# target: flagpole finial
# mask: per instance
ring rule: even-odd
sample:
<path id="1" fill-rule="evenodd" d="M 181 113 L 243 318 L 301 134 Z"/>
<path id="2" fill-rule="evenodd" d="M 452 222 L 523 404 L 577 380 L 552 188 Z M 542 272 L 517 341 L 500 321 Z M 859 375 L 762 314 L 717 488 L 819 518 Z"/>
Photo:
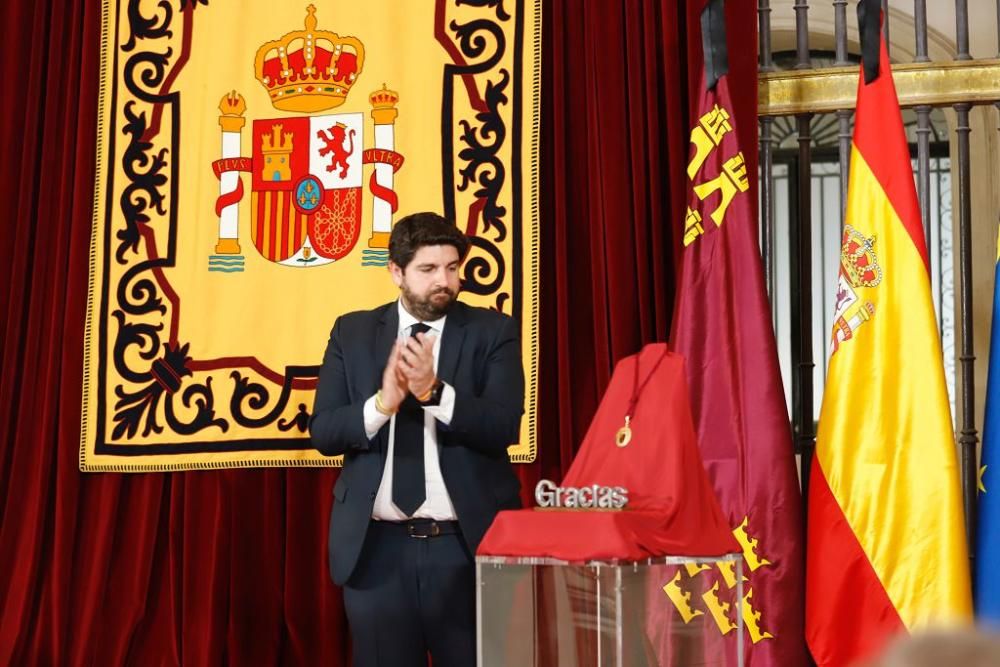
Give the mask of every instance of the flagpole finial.
<path id="1" fill-rule="evenodd" d="M 724 0 L 709 0 L 701 14 L 702 43 L 704 58 L 705 86 L 707 90 L 712 90 L 720 78 L 728 73 L 728 51 L 727 44 Z"/>
<path id="2" fill-rule="evenodd" d="M 865 84 L 869 84 L 879 77 L 880 70 L 881 34 L 880 28 L 881 20 L 881 0 L 859 0 L 857 8 L 859 32 L 862 50 L 862 62 Z"/>

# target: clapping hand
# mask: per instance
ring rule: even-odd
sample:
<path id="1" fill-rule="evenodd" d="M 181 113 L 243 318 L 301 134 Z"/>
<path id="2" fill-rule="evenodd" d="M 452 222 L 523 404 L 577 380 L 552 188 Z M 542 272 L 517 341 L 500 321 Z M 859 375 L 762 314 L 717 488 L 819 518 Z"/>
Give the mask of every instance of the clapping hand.
<path id="1" fill-rule="evenodd" d="M 386 366 L 383 372 L 382 383 L 378 401 L 387 413 L 395 413 L 409 392 L 408 382 L 400 363 L 401 350 L 403 349 L 403 341 L 397 340 L 392 347 Z"/>
<path id="2" fill-rule="evenodd" d="M 415 397 L 421 397 L 429 392 L 436 382 L 433 353 L 436 336 L 420 333 L 415 337 L 407 337 L 400 345 L 399 366 L 406 381 L 409 390 Z"/>

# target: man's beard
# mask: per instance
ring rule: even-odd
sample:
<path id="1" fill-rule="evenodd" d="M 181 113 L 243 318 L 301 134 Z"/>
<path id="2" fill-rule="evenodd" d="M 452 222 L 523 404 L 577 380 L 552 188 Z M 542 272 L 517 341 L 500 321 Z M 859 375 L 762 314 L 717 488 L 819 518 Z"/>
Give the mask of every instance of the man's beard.
<path id="1" fill-rule="evenodd" d="M 425 298 L 421 298 L 409 290 L 405 284 L 402 287 L 402 295 L 408 311 L 415 317 L 422 321 L 434 321 L 446 315 L 455 301 L 457 294 L 446 287 L 439 288 L 431 293 Z M 447 295 L 448 299 L 441 299 L 438 295 Z"/>

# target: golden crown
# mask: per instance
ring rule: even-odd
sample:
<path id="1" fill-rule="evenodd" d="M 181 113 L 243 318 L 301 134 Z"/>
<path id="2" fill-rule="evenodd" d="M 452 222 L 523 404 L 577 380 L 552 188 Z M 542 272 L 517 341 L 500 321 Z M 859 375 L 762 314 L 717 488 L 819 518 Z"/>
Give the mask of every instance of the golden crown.
<path id="1" fill-rule="evenodd" d="M 399 101 L 399 94 L 395 91 L 391 90 L 383 83 L 382 89 L 372 92 L 369 96 L 369 101 L 372 108 L 372 115 L 376 125 L 387 124 L 391 124 L 398 115 L 396 107 Z"/>
<path id="2" fill-rule="evenodd" d="M 279 39 L 264 44 L 258 49 L 255 59 L 255 76 L 266 89 L 274 107 L 284 110 L 309 113 L 334 108 L 344 103 L 363 68 L 365 51 L 362 41 L 350 36 L 342 37 L 332 32 L 316 29 L 315 5 L 308 5 L 303 30 L 291 31 Z"/>
<path id="3" fill-rule="evenodd" d="M 845 225 L 841 253 L 841 266 L 850 283 L 855 287 L 876 287 L 881 281 L 882 273 L 873 248 L 875 241 L 875 236 L 867 238 L 850 225 Z"/>

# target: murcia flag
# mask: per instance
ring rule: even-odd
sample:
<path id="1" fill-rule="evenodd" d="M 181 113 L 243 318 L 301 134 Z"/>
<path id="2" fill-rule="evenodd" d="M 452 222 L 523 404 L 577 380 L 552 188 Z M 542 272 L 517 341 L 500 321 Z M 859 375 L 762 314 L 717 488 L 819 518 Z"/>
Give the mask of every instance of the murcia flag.
<path id="1" fill-rule="evenodd" d="M 858 5 L 864 51 L 863 78 L 859 82 L 845 223 L 842 241 L 830 359 L 809 489 L 807 550 L 806 625 L 808 646 L 820 667 L 847 665 L 878 650 L 888 638 L 932 624 L 963 622 L 971 616 L 968 558 L 953 431 L 936 320 L 931 295 L 927 251 L 900 112 L 884 43 L 879 46 L 878 0 Z"/>
<path id="2" fill-rule="evenodd" d="M 701 16 L 702 39 L 697 51 L 707 56 L 700 81 L 693 82 L 694 120 L 690 135 L 687 208 L 684 218 L 682 261 L 672 335 L 673 349 L 684 357 L 692 410 L 702 458 L 727 521 L 743 552 L 743 613 L 747 662 L 751 667 L 801 667 L 806 657 L 802 631 L 803 577 L 801 501 L 791 437 L 758 241 L 756 184 L 755 88 L 745 83 L 756 80 L 756 62 L 749 58 L 726 59 L 727 27 L 754 21 L 754 3 L 710 1 Z M 732 589 L 736 581 L 720 562 L 715 568 L 696 568 L 678 583 L 685 594 L 707 584 Z M 711 614 L 725 636 L 738 626 L 735 607 L 716 614 L 706 605 L 694 610 Z M 677 612 L 686 624 L 692 614 L 677 604 Z M 678 655 L 665 646 L 659 655 Z"/>

